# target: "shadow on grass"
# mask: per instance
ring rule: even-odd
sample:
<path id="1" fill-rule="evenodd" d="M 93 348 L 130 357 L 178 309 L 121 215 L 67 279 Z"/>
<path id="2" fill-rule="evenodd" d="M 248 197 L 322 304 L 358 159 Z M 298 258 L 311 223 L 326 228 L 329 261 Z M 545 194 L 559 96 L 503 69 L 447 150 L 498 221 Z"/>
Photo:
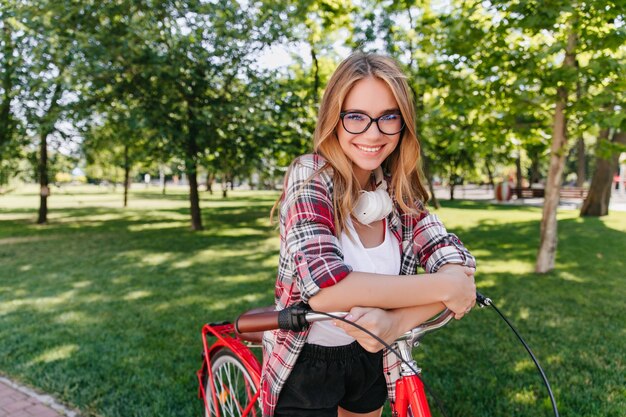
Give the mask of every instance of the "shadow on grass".
<path id="1" fill-rule="evenodd" d="M 127 210 L 86 208 L 63 210 L 52 224 L 38 229 L 26 222 L 0 222 L 0 230 L 18 237 L 47 233 L 49 238 L 1 245 L 0 288 L 0 369 L 80 407 L 87 414 L 114 416 L 166 415 L 171 416 L 202 415 L 202 404 L 195 399 L 196 385 L 194 372 L 200 365 L 200 328 L 204 322 L 231 319 L 248 308 L 272 303 L 278 253 L 277 233 L 267 220 L 267 207 L 242 198 L 240 205 L 203 208 L 206 232 L 189 232 L 186 209 Z M 478 285 L 514 322 L 538 355 L 555 389 L 563 415 L 615 416 L 625 405 L 619 392 L 624 371 L 621 350 L 624 327 L 620 318 L 625 297 L 624 258 L 626 240 L 623 233 L 606 227 L 600 219 L 568 219 L 559 222 L 558 271 L 542 276 L 531 272 L 538 241 L 539 221 L 500 222 L 488 218 L 456 231 L 470 249 L 479 253 Z M 546 415 L 545 393 L 521 349 L 492 311 L 480 310 L 427 339 L 417 356 L 426 374 L 453 416 L 513 416 Z M 447 207 L 460 209 L 475 208 L 499 212 L 513 209 L 461 202 Z M 520 272 L 511 266 L 515 261 L 527 265 L 529 272 Z"/>

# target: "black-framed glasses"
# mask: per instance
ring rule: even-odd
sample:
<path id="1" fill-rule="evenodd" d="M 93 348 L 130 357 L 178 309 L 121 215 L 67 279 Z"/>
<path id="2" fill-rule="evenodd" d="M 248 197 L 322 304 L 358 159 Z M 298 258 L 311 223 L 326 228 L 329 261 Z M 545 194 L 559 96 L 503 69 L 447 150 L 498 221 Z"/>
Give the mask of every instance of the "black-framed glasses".
<path id="1" fill-rule="evenodd" d="M 380 132 L 387 135 L 394 135 L 401 132 L 405 125 L 401 114 L 397 113 L 393 113 L 385 114 L 376 118 L 373 118 L 364 113 L 358 112 L 341 112 L 340 115 L 343 127 L 348 133 L 355 134 L 359 134 L 368 130 L 373 122 L 376 124 Z"/>

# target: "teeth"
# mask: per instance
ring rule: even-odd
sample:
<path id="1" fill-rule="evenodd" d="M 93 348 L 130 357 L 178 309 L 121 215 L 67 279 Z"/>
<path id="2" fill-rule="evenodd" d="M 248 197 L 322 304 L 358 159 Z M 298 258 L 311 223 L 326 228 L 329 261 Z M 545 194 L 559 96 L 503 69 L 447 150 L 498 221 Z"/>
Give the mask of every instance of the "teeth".
<path id="1" fill-rule="evenodd" d="M 367 152 L 371 152 L 373 153 L 379 151 L 381 148 L 381 146 L 375 147 L 367 147 L 359 145 L 355 145 L 361 150 Z"/>

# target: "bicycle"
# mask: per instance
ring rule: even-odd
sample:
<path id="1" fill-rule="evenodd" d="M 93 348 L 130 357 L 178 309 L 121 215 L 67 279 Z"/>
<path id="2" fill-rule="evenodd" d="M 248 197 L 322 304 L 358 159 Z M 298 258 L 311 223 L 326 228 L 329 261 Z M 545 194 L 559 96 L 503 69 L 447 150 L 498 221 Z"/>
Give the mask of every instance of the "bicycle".
<path id="1" fill-rule="evenodd" d="M 311 312 L 299 307 L 293 307 L 280 311 L 261 309 L 254 309 L 239 316 L 234 324 L 227 322 L 205 324 L 203 328 L 203 365 L 197 373 L 199 384 L 199 396 L 204 399 L 206 417 L 232 417 L 261 416 L 259 401 L 259 386 L 261 366 L 255 355 L 251 352 L 250 348 L 260 346 L 263 331 L 279 328 L 289 330 L 297 330 L 317 321 L 333 319 L 341 319 L 349 313 L 343 312 L 327 313 Z M 423 383 L 419 377 L 421 370 L 412 357 L 412 348 L 418 346 L 422 337 L 428 332 L 441 328 L 453 318 L 453 312 L 444 309 L 438 316 L 406 333 L 395 341 L 394 346 L 402 359 L 401 376 L 396 383 L 396 401 L 391 404 L 392 415 L 400 417 L 411 415 L 415 417 L 431 417 Z M 212 336 L 218 339 L 209 346 L 206 336 Z"/>

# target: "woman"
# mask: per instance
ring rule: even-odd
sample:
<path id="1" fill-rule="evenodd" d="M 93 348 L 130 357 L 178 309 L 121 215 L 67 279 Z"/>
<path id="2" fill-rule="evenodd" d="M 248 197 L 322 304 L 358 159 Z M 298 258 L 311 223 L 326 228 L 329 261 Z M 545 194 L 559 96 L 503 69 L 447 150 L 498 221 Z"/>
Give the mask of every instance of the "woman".
<path id="1" fill-rule="evenodd" d="M 428 213 L 422 206 L 428 199 L 419 170 L 419 145 L 414 128 L 415 118 L 412 95 L 405 76 L 392 59 L 378 55 L 357 53 L 342 62 L 332 76 L 325 91 L 314 136 L 314 153 L 297 158 L 291 165 L 286 176 L 284 191 L 280 199 L 280 258 L 276 289 L 276 305 L 278 310 L 301 301 L 320 311 L 350 311 L 348 318 L 373 332 L 388 343 L 446 307 L 460 320 L 475 304 L 474 260 L 455 235 L 448 233 L 436 216 Z M 261 389 L 264 416 L 379 416 L 386 399 L 394 400 L 394 381 L 398 378 L 399 364 L 377 341 L 343 323 L 321 322 L 300 333 L 279 330 L 266 333 L 264 339 L 264 361 Z M 427 273 L 417 275 L 417 266 L 424 268 Z"/>

